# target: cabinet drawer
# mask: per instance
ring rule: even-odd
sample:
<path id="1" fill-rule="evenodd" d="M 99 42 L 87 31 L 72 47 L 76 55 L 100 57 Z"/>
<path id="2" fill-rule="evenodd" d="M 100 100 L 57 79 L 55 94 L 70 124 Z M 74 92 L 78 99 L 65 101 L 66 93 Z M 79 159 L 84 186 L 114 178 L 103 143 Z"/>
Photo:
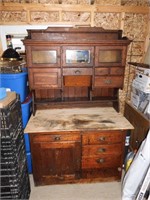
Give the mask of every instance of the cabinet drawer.
<path id="1" fill-rule="evenodd" d="M 95 75 L 108 75 L 109 73 L 109 68 L 95 68 Z"/>
<path id="2" fill-rule="evenodd" d="M 124 68 L 122 67 L 112 67 L 110 70 L 110 74 L 113 75 L 124 75 Z"/>
<path id="3" fill-rule="evenodd" d="M 105 154 L 109 154 L 111 153 L 117 155 L 115 154 L 120 154 L 122 151 L 122 144 L 116 144 L 112 145 L 89 145 L 83 146 L 82 151 L 83 158 L 85 155 L 86 157 L 89 156 L 89 157 L 91 156 L 95 156 Z"/>
<path id="4" fill-rule="evenodd" d="M 44 142 L 44 143 L 47 142 L 57 142 L 61 141 L 59 142 L 66 141 L 80 141 L 80 135 L 76 134 L 61 134 L 57 133 L 59 134 L 47 134 L 35 135 L 33 138 L 34 143 L 39 142 L 37 143 L 41 142 L 39 143 Z"/>
<path id="5" fill-rule="evenodd" d="M 115 143 L 114 144 L 122 142 L 124 137 L 123 131 L 111 131 L 107 132 L 103 132 L 91 133 L 84 134 L 82 137 L 82 141 L 83 145 L 92 144 L 111 144 Z"/>
<path id="6" fill-rule="evenodd" d="M 72 68 L 68 69 L 63 69 L 63 75 L 79 75 L 77 76 L 82 75 L 92 75 L 92 68 L 88 69 L 89 68 Z"/>
<path id="7" fill-rule="evenodd" d="M 120 167 L 121 163 L 121 154 L 119 155 L 115 155 L 115 156 L 112 154 L 108 154 L 106 155 L 102 154 L 104 155 L 93 157 L 83 157 L 82 162 L 82 169 L 99 168 L 109 168 Z"/>
<path id="8" fill-rule="evenodd" d="M 95 87 L 113 87 L 111 88 L 115 87 L 118 88 L 122 88 L 123 84 L 123 76 L 104 76 L 106 77 L 100 76 L 95 76 Z"/>

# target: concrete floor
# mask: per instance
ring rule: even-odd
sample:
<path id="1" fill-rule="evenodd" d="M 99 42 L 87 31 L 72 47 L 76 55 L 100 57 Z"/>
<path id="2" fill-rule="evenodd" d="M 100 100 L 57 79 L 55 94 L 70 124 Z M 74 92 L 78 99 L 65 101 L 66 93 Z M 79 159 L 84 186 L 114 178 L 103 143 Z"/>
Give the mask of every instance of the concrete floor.
<path id="1" fill-rule="evenodd" d="M 119 182 L 108 182 L 102 183 L 74 184 L 57 185 L 41 186 L 36 187 L 34 186 L 33 177 L 34 176 L 30 175 L 31 190 L 30 199 L 28 200 L 121 200 L 121 183 Z"/>

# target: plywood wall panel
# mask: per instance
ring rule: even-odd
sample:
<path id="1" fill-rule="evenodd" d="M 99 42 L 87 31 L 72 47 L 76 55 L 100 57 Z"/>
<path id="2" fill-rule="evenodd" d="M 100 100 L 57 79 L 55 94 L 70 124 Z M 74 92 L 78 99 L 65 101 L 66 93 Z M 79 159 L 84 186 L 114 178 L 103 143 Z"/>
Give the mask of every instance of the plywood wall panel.
<path id="1" fill-rule="evenodd" d="M 147 30 L 148 16 L 147 14 L 139 14 L 127 13 L 125 14 L 124 25 L 124 35 L 125 35 L 130 39 L 136 41 L 145 41 L 145 38 L 147 34 Z"/>
<path id="2" fill-rule="evenodd" d="M 31 14 L 31 22 L 39 22 L 37 23 L 42 22 L 55 22 L 59 21 L 59 12 L 42 12 L 32 11 Z"/>
<path id="3" fill-rule="evenodd" d="M 99 27 L 103 27 L 105 29 L 119 29 L 120 27 L 119 28 L 120 22 L 120 14 L 118 13 L 95 13 L 94 20 L 95 26 Z"/>
<path id="4" fill-rule="evenodd" d="M 59 0 L 39 0 L 39 3 L 46 4 L 58 4 L 59 2 Z"/>
<path id="5" fill-rule="evenodd" d="M 132 53 L 131 51 L 132 55 L 138 56 L 142 56 L 144 52 L 144 42 L 142 41 L 141 43 L 140 41 L 134 42 L 133 40 L 132 49 Z"/>
<path id="6" fill-rule="evenodd" d="M 95 4 L 98 4 L 103 6 L 106 5 L 121 5 L 121 0 L 95 0 Z"/>
<path id="7" fill-rule="evenodd" d="M 16 22 L 26 22 L 27 20 L 27 13 L 24 11 L 1 11 L 0 14 L 0 22 L 10 22 L 8 23 L 13 22 L 11 23 Z"/>
<path id="8" fill-rule="evenodd" d="M 90 22 L 90 13 L 88 12 L 62 12 L 62 19 L 63 21 L 76 22 Z"/>
<path id="9" fill-rule="evenodd" d="M 125 6 L 123 5 L 134 6 L 150 6 L 150 1 L 148 0 L 121 0 L 121 5 L 122 5 Z"/>

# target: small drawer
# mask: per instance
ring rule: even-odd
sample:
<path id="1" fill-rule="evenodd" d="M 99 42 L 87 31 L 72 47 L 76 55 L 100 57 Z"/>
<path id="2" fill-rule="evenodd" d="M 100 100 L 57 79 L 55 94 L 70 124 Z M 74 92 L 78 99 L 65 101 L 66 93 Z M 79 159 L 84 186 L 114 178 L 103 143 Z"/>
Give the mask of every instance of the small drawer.
<path id="1" fill-rule="evenodd" d="M 92 75 L 92 68 L 68 68 L 70 69 L 66 68 L 68 69 L 64 68 L 63 70 L 63 74 L 64 76 L 71 75 L 79 76 L 82 75 Z"/>
<path id="2" fill-rule="evenodd" d="M 70 134 L 72 133 L 68 134 L 61 134 L 57 133 L 59 134 L 44 134 L 36 135 L 33 137 L 33 141 L 34 143 L 38 142 L 42 143 L 40 142 L 57 142 L 61 141 L 59 142 L 64 141 L 80 141 L 80 135 L 78 134 Z"/>
<path id="3" fill-rule="evenodd" d="M 104 76 L 106 77 L 100 76 L 95 76 L 95 82 L 94 80 L 95 84 L 95 87 L 107 87 L 107 88 L 109 87 L 114 88 L 114 87 L 118 88 L 122 88 L 123 84 L 123 76 Z"/>
<path id="4" fill-rule="evenodd" d="M 95 68 L 95 75 L 108 75 L 109 73 L 109 68 Z"/>
<path id="5" fill-rule="evenodd" d="M 83 157 L 82 162 L 82 169 L 99 168 L 109 168 L 120 167 L 121 165 L 121 153 L 120 155 L 116 155 L 114 156 L 113 154 L 109 154 L 105 155 L 103 153 L 103 155 L 95 157 Z"/>
<path id="6" fill-rule="evenodd" d="M 123 75 L 124 73 L 124 68 L 120 67 L 112 67 L 110 71 L 110 74 L 113 75 Z"/>
<path id="7" fill-rule="evenodd" d="M 101 131 L 103 132 L 99 132 L 89 133 L 91 132 L 85 133 L 82 137 L 82 141 L 83 145 L 94 144 L 111 144 L 122 143 L 120 142 L 124 141 L 124 136 L 123 131 L 107 131 L 109 132 Z"/>
<path id="8" fill-rule="evenodd" d="M 111 145 L 87 145 L 83 146 L 82 151 L 83 158 L 85 155 L 86 157 L 89 156 L 89 157 L 91 156 L 95 156 L 105 154 L 109 154 L 111 153 L 115 155 L 120 154 L 122 151 L 122 144 L 115 144 Z"/>

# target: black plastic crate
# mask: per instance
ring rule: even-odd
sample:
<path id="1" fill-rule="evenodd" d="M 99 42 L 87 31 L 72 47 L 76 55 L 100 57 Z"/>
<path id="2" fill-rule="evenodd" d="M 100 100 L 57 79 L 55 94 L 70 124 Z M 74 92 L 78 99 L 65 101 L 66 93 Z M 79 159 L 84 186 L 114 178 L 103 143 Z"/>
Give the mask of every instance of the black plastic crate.
<path id="1" fill-rule="evenodd" d="M 13 128 L 14 130 L 16 129 L 19 122 L 22 122 L 22 118 L 21 103 L 18 95 L 17 94 L 17 98 L 6 107 L 5 108 L 1 108 L 0 111 L 1 126 L 1 130 L 4 129 L 8 129 Z"/>
<path id="2" fill-rule="evenodd" d="M 26 149 L 22 148 L 19 153 L 20 154 L 13 154 L 12 152 L 12 155 L 10 154 L 5 157 L 1 157 L 0 165 L 1 171 L 5 170 L 6 169 L 12 169 L 17 168 L 18 170 L 23 167 L 21 166 L 25 163 L 27 163 L 26 158 L 25 150 Z"/>
<path id="3" fill-rule="evenodd" d="M 23 148 L 25 152 L 25 149 L 24 138 L 22 135 L 17 143 L 16 140 L 14 143 L 13 141 L 8 143 L 8 142 L 3 143 L 1 149 L 1 156 L 2 160 L 3 158 L 14 157 L 18 156 L 20 154 L 20 150 L 21 152 Z"/>
<path id="4" fill-rule="evenodd" d="M 18 183 L 20 183 L 23 178 L 26 173 L 27 175 L 27 166 L 25 162 L 23 166 L 22 164 L 22 168 L 19 169 L 21 170 L 17 170 L 17 167 L 16 169 L 8 170 L 9 172 L 9 174 L 3 175 L 1 175 L 1 186 L 3 187 L 7 187 L 11 185 L 18 185 Z"/>
<path id="5" fill-rule="evenodd" d="M 1 190 L 1 196 L 3 197 L 7 196 L 11 196 L 13 200 L 14 199 L 28 199 L 30 195 L 30 186 L 29 177 L 26 171 L 23 175 L 24 175 L 23 178 L 22 178 L 19 180 L 14 184 L 13 185 L 11 184 L 7 186 L 3 187 L 0 188 Z"/>
<path id="6" fill-rule="evenodd" d="M 12 177 L 13 179 L 14 176 L 19 177 L 21 176 L 23 172 L 27 170 L 27 163 L 25 159 L 24 159 L 21 164 L 20 166 L 15 165 L 14 164 L 13 169 L 11 165 L 7 165 L 5 169 L 4 168 L 2 169 L 1 167 L 0 172 L 0 178 L 2 177 L 7 178 L 5 177 L 10 177 L 10 178 Z"/>
<path id="7" fill-rule="evenodd" d="M 10 157 L 18 157 L 22 151 L 23 152 L 25 152 L 25 147 L 24 138 L 22 137 L 20 141 L 20 144 L 19 142 L 17 147 L 14 143 L 13 145 L 13 142 L 8 144 L 7 142 L 5 145 L 3 143 L 3 148 L 0 149 L 1 153 L 1 159 L 6 158 L 6 159 Z M 22 154 L 26 155 L 24 153 Z"/>
<path id="8" fill-rule="evenodd" d="M 15 129 L 12 127 L 8 129 L 1 129 L 1 143 L 6 140 L 7 139 L 15 139 L 13 140 L 17 139 L 19 134 L 22 134 L 23 136 L 23 131 L 22 122 L 18 122 Z M 3 140 L 4 138 L 5 140 Z"/>

